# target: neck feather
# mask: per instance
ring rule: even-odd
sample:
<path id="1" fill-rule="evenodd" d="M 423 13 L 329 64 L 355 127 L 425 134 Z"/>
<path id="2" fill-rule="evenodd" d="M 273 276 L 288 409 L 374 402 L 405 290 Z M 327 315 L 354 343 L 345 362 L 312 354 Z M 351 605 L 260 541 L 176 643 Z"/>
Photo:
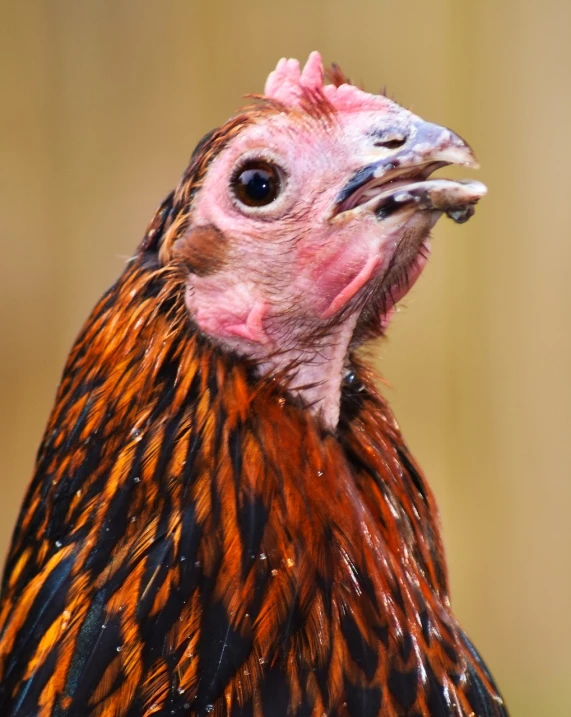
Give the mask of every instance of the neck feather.
<path id="1" fill-rule="evenodd" d="M 50 532 L 34 554 L 48 571 L 54 544 L 69 552 L 86 606 L 98 595 L 111 595 L 108 612 L 120 604 L 122 624 L 134 625 L 132 635 L 153 634 L 156 615 L 161 616 L 161 631 L 169 630 L 173 653 L 182 655 L 193 645 L 225 645 L 229 633 L 245 641 L 232 673 L 252 675 L 248 681 L 229 687 L 246 700 L 252 698 L 264 678 L 264 665 L 286 663 L 300 694 L 312 694 L 313 664 L 328 664 L 331 674 L 340 675 L 327 697 L 334 713 L 342 707 L 344 684 L 361 684 L 364 668 L 371 687 L 384 688 L 386 667 L 413 675 L 436 674 L 449 691 L 467 683 L 457 676 L 474 669 L 490 691 L 494 689 L 468 647 L 449 609 L 445 571 L 434 500 L 402 440 L 398 427 L 365 368 L 354 363 L 343 384 L 331 389 L 341 394 L 341 414 L 334 434 L 274 380 L 257 374 L 252 365 L 212 346 L 190 324 L 184 301 L 184 276 L 138 257 L 95 309 L 71 353 L 41 449 L 19 530 L 15 535 L 9 565 L 26 549 L 29 529 L 49 516 Z M 177 680 L 191 692 L 204 682 L 199 672 L 201 662 L 191 657 L 177 663 Z M 65 638 L 73 641 L 82 621 L 69 624 Z M 163 608 L 174 594 L 181 603 Z M 96 571 L 98 581 L 82 579 Z M 201 625 L 208 632 L 201 642 Z"/>

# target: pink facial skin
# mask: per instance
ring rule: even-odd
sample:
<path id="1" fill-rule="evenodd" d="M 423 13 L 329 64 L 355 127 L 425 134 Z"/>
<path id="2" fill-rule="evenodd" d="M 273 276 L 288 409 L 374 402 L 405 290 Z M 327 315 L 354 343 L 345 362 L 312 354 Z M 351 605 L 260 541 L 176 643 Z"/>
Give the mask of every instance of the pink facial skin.
<path id="1" fill-rule="evenodd" d="M 367 139 L 367 130 L 377 118 L 376 113 L 364 112 L 346 117 L 340 115 L 335 125 L 327 126 L 307 118 L 297 120 L 289 114 L 277 114 L 245 129 L 238 138 L 212 162 L 192 213 L 192 223 L 213 224 L 224 234 L 231 237 L 231 257 L 227 279 L 233 287 L 248 286 L 247 290 L 236 291 L 234 303 L 244 307 L 243 317 L 259 302 L 267 305 L 266 314 L 282 313 L 287 305 L 299 307 L 307 319 L 316 320 L 328 318 L 346 304 L 371 278 L 373 274 L 384 270 L 394 251 L 398 238 L 394 230 L 385 232 L 372 212 L 344 218 L 334 216 L 336 198 L 349 178 L 362 167 L 387 155 L 387 151 Z M 270 206 L 247 211 L 236 202 L 229 182 L 240 163 L 255 157 L 274 163 L 283 170 L 283 192 Z M 221 276 L 212 278 L 219 285 Z"/>
<path id="2" fill-rule="evenodd" d="M 456 185 L 455 203 L 446 204 L 447 186 L 440 188 L 435 180 L 423 184 L 419 168 L 453 162 L 474 163 L 468 146 L 448 130 L 425 122 L 386 98 L 367 94 L 350 85 L 324 86 L 321 58 L 313 52 L 303 73 L 296 61 L 282 59 L 266 83 L 266 94 L 281 104 L 247 124 L 213 159 L 191 209 L 191 226 L 214 226 L 227 240 L 228 252 L 224 266 L 213 274 L 190 277 L 186 303 L 197 325 L 214 340 L 259 362 L 261 372 L 287 372 L 288 364 L 297 366 L 289 387 L 311 405 L 324 422 L 334 428 L 338 420 L 341 379 L 367 287 L 392 288 L 394 268 L 404 247 L 412 259 L 406 265 L 407 282 L 400 279 L 389 294 L 397 301 L 417 278 L 426 260 L 423 252 L 429 232 L 441 213 L 462 204 L 462 197 L 474 204 L 483 190 Z M 246 162 L 260 159 L 278 168 L 282 188 L 273 202 L 261 207 L 247 207 L 237 199 L 232 182 Z M 393 174 L 398 179 L 404 175 L 414 177 L 414 196 L 387 192 Z M 390 304 L 378 318 L 378 334 L 385 329 L 392 313 Z M 367 194 L 362 196 L 359 181 L 365 171 Z M 328 112 L 310 110 L 317 96 L 319 107 L 328 106 Z M 382 286 L 385 275 L 390 286 Z M 318 383 L 309 390 L 302 387 Z"/>

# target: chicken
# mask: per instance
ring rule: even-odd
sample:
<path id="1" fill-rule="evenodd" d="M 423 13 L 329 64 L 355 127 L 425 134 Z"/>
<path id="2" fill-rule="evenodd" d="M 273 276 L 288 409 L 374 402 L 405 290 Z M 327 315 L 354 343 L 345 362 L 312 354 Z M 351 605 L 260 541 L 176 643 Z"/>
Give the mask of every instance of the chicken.
<path id="1" fill-rule="evenodd" d="M 320 55 L 313 52 L 302 72 L 296 60 L 282 60 L 268 78 L 264 94 L 199 143 L 176 190 L 160 206 L 140 246 L 120 278 L 95 307 L 69 356 L 14 535 L 4 574 L 0 607 L 0 713 L 5 717 L 142 717 L 174 715 L 253 717 L 501 716 L 507 713 L 491 675 L 451 612 L 435 499 L 405 444 L 371 371 L 355 353 L 364 342 L 384 335 L 398 300 L 409 290 L 427 262 L 430 230 L 442 213 L 463 222 L 486 191 L 482 183 L 429 178 L 434 170 L 448 164 L 476 166 L 470 147 L 448 129 L 428 123 L 386 98 L 356 89 L 334 66 L 326 85 Z"/>

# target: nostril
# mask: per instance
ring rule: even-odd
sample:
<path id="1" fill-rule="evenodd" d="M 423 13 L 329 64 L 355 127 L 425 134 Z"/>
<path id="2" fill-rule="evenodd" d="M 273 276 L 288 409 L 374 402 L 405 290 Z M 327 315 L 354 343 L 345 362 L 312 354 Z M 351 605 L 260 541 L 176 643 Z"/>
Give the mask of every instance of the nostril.
<path id="1" fill-rule="evenodd" d="M 403 146 L 407 139 L 406 135 L 399 133 L 392 133 L 389 135 L 384 135 L 376 139 L 375 144 L 376 147 L 382 147 L 388 149 L 397 149 Z"/>

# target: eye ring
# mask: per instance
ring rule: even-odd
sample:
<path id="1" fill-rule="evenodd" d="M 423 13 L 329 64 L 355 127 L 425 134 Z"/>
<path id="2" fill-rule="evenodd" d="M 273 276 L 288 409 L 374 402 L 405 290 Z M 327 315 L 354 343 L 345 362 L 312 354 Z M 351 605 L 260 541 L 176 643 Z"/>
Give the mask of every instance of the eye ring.
<path id="1" fill-rule="evenodd" d="M 232 190 L 237 201 L 244 206 L 250 208 L 256 208 L 268 206 L 275 201 L 281 192 L 283 183 L 281 170 L 274 163 L 261 159 L 252 159 L 241 165 L 234 174 L 231 181 Z"/>

